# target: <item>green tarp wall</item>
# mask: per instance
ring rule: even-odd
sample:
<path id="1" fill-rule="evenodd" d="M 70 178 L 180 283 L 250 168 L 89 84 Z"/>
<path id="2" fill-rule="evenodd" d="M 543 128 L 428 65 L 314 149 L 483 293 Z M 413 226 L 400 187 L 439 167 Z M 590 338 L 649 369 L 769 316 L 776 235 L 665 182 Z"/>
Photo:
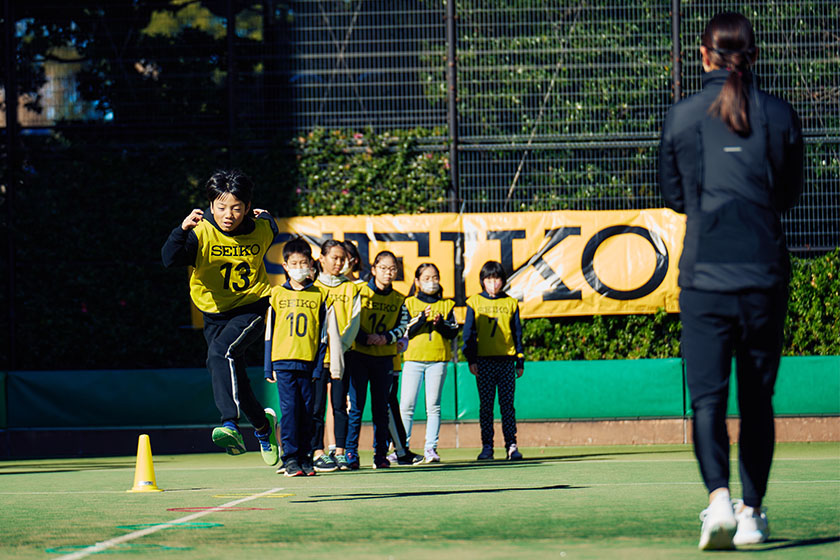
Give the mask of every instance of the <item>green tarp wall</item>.
<path id="1" fill-rule="evenodd" d="M 218 419 L 206 370 L 200 369 L 163 370 L 32 371 L 0 373 L 0 428 L 62 428 L 188 426 L 216 424 Z M 690 413 L 683 381 L 681 359 L 557 362 L 529 362 L 524 375 L 517 383 L 516 404 L 517 418 L 521 420 L 546 420 L 681 417 Z M 840 415 L 840 356 L 782 358 L 774 401 L 776 413 L 780 415 Z M 442 400 L 442 421 L 473 421 L 478 419 L 478 397 L 474 378 L 462 362 L 456 369 L 450 363 Z M 262 402 L 279 410 L 275 386 L 264 381 L 260 369 L 248 370 L 251 382 Z M 417 421 L 425 421 L 424 387 L 421 387 L 415 417 Z M 733 384 L 729 412 L 735 416 L 737 412 Z M 369 403 L 364 418 L 369 421 Z"/>
<path id="2" fill-rule="evenodd" d="M 4 429 L 7 425 L 6 398 L 6 372 L 0 372 L 0 429 Z"/>

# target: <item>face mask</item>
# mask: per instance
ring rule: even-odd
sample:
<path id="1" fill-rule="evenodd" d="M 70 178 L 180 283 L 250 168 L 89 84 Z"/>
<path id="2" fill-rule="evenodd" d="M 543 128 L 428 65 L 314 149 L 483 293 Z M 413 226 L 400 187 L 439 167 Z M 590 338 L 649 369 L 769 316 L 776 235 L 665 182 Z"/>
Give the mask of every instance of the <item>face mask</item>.
<path id="1" fill-rule="evenodd" d="M 429 282 L 420 282 L 420 288 L 422 292 L 428 295 L 434 295 L 439 291 L 440 285 L 438 282 L 431 281 Z"/>
<path id="2" fill-rule="evenodd" d="M 345 275 L 351 271 L 351 266 L 349 262 L 350 261 L 345 261 L 344 265 L 339 274 L 341 275 Z"/>
<path id="3" fill-rule="evenodd" d="M 287 272 L 291 279 L 295 280 L 297 282 L 301 283 L 305 280 L 309 278 L 310 274 L 310 270 L 307 266 L 307 268 L 295 269 L 288 269 Z"/>

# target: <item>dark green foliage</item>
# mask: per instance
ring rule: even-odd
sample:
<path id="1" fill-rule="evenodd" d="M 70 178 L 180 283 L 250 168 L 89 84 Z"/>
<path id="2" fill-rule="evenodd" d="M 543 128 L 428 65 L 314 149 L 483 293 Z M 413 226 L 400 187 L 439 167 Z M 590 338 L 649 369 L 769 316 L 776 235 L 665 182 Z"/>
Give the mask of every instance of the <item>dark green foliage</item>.
<path id="1" fill-rule="evenodd" d="M 584 317 L 542 318 L 523 321 L 523 341 L 528 359 L 533 360 L 583 360 L 616 359 L 663 358 L 675 357 L 679 355 L 680 324 L 678 314 L 669 314 L 661 310 L 655 314 L 649 315 L 592 316 Z"/>
<path id="2" fill-rule="evenodd" d="M 840 282 L 838 278 L 840 271 L 840 249 L 836 249 L 830 253 L 820 258 L 810 259 L 793 259 L 793 269 L 787 321 L 785 331 L 785 355 L 840 355 Z"/>
<path id="3" fill-rule="evenodd" d="M 421 151 L 417 146 L 418 140 L 442 133 L 420 129 L 409 131 L 392 130 L 378 135 L 369 130 L 357 131 L 317 129 L 294 140 L 300 177 L 296 209 L 298 215 L 410 214 L 445 210 L 449 175 L 448 153 L 439 151 Z"/>

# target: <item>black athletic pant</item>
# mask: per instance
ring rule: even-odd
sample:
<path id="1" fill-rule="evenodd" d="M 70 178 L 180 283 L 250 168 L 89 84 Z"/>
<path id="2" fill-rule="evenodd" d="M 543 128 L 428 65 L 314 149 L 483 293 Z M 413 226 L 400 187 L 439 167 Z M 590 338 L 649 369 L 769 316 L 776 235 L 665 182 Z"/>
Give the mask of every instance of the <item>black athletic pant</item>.
<path id="1" fill-rule="evenodd" d="M 210 373 L 215 403 L 220 413 L 222 422 L 228 421 L 239 422 L 240 411 L 256 429 L 266 425 L 266 417 L 263 407 L 253 392 L 246 370 L 246 365 L 243 357 L 246 349 L 252 344 L 263 340 L 265 326 L 263 315 L 254 313 L 246 313 L 225 319 L 215 319 L 204 316 L 204 333 L 208 346 L 207 366 Z"/>
<path id="2" fill-rule="evenodd" d="M 347 433 L 348 416 L 347 411 L 347 385 L 343 379 L 330 379 L 328 371 L 323 371 L 321 376 L 313 381 L 314 398 L 312 450 L 325 450 L 324 440 L 325 436 L 325 420 L 327 400 L 327 387 L 329 387 L 330 400 L 333 412 L 335 439 L 337 448 L 345 448 Z"/>
<path id="3" fill-rule="evenodd" d="M 392 382 L 389 394 L 388 403 L 389 408 L 388 412 L 389 428 L 389 434 L 397 455 L 401 457 L 408 451 L 407 439 L 407 435 L 402 421 L 398 397 L 399 391 L 399 375 L 391 374 Z"/>
<path id="4" fill-rule="evenodd" d="M 773 454 L 775 437 L 772 398 L 782 348 L 783 328 L 787 305 L 787 288 L 736 293 L 717 293 L 683 289 L 680 295 L 682 331 L 682 350 L 694 416 L 693 425 L 694 448 L 704 482 L 709 492 L 729 485 L 729 438 L 725 424 L 732 357 L 735 356 L 740 420 L 739 451 L 739 466 L 745 505 L 759 508 L 765 494 Z"/>
<path id="5" fill-rule="evenodd" d="M 479 419 L 482 445 L 494 446 L 494 404 L 497 392 L 501 418 L 505 449 L 517 442 L 516 436 L 517 432 L 514 403 L 516 380 L 516 361 L 508 358 L 478 358 L 478 373 L 476 380 L 479 397 Z"/>

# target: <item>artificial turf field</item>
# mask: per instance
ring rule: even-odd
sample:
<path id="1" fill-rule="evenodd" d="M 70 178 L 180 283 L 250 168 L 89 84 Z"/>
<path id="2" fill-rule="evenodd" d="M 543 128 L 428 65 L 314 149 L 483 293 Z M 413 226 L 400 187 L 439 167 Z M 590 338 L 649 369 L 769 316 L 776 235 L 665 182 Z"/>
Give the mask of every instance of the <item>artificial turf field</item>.
<path id="1" fill-rule="evenodd" d="M 153 457 L 160 493 L 126 493 L 133 483 L 135 457 L 0 462 L 0 558 L 141 557 L 181 560 L 224 558 L 375 558 L 486 559 L 531 557 L 581 559 L 602 558 L 715 558 L 730 557 L 840 559 L 840 443 L 778 444 L 766 501 L 772 534 L 769 542 L 736 552 L 701 553 L 696 549 L 705 494 L 690 446 L 645 446 L 525 448 L 525 461 L 476 463 L 476 449 L 441 450 L 442 464 L 371 470 L 370 455 L 363 455 L 363 470 L 287 479 L 262 463 L 258 452 L 232 458 L 221 453 Z M 733 460 L 733 493 L 738 496 L 737 465 Z M 102 551 L 91 555 L 87 547 L 104 542 Z"/>

